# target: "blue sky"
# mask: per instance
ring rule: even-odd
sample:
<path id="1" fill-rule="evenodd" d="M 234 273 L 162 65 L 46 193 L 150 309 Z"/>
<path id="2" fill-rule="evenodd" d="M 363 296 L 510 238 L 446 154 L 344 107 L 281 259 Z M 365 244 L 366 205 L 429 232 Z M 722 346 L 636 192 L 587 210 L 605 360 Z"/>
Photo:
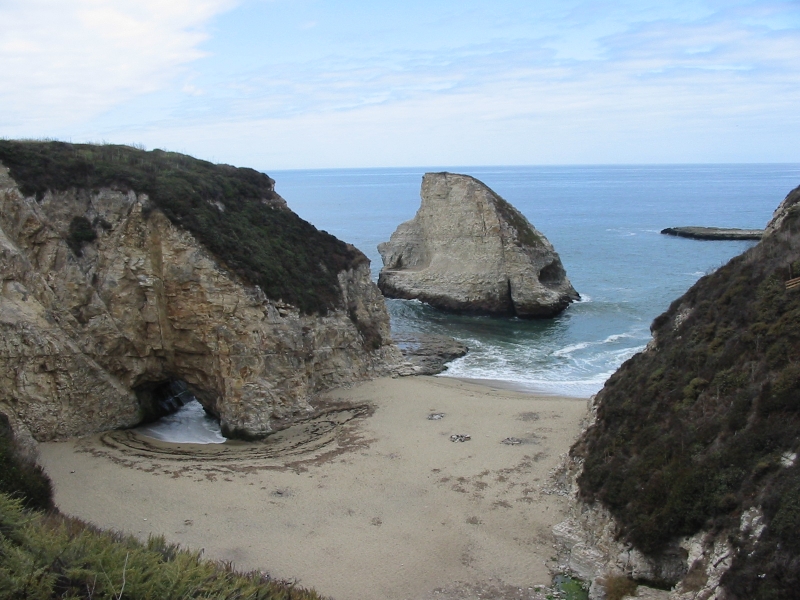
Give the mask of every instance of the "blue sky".
<path id="1" fill-rule="evenodd" d="M 1 136 L 134 143 L 186 152 L 207 159 L 263 169 L 396 166 L 733 162 L 800 162 L 800 2 L 740 1 L 608 2 L 493 0 L 373 2 L 297 0 L 0 0 Z"/>

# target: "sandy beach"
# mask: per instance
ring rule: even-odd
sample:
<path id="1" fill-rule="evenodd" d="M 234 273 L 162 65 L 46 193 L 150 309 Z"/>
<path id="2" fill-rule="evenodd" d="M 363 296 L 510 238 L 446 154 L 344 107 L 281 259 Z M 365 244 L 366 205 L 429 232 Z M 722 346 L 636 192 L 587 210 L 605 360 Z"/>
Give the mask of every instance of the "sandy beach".
<path id="1" fill-rule="evenodd" d="M 290 579 L 339 600 L 406 600 L 535 597 L 535 586 L 551 583 L 547 563 L 553 555 L 551 528 L 565 514 L 566 498 L 558 494 L 549 475 L 577 436 L 588 406 L 585 399 L 539 396 L 447 378 L 417 377 L 377 380 L 330 392 L 325 398 L 338 408 L 259 443 L 231 442 L 204 446 L 162 443 L 125 430 L 66 442 L 41 444 L 41 462 L 54 482 L 57 505 L 64 513 L 144 538 L 151 534 L 163 534 L 169 541 L 204 551 L 207 558 L 232 561 L 238 568 L 264 570 L 277 578 Z M 452 434 L 470 434 L 468 442 L 451 442 Z M 521 443 L 503 444 L 506 438 L 516 438 Z M 432 413 L 444 413 L 441 419 L 428 419 Z"/>

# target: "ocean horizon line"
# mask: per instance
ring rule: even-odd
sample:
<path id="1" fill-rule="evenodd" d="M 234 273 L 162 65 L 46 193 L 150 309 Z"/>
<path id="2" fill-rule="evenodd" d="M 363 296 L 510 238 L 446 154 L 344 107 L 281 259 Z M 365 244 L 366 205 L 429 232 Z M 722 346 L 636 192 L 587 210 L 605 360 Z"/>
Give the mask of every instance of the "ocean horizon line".
<path id="1" fill-rule="evenodd" d="M 743 166 L 748 167 L 759 166 L 768 167 L 772 166 L 783 167 L 795 166 L 800 168 L 800 162 L 669 162 L 659 163 L 555 163 L 525 164 L 441 165 L 377 166 L 351 167 L 305 167 L 299 168 L 257 169 L 265 173 L 285 173 L 348 171 L 412 171 L 439 172 L 457 169 L 517 169 L 521 168 L 530 169 L 613 168 L 656 168 L 695 167 L 732 167 Z"/>

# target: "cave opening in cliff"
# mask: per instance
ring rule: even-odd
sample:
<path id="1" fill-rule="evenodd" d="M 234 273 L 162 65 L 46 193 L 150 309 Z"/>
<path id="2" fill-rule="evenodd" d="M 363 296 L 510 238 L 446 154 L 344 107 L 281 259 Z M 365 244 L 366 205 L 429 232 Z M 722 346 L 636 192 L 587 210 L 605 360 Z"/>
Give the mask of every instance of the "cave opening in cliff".
<path id="1" fill-rule="evenodd" d="M 222 435 L 218 419 L 207 412 L 194 395 L 185 381 L 178 379 L 169 379 L 162 381 L 145 383 L 135 389 L 143 416 L 140 426 L 136 428 L 137 433 L 162 441 L 177 443 L 193 443 L 204 444 L 225 442 L 226 438 Z"/>
<path id="2" fill-rule="evenodd" d="M 142 413 L 142 423 L 149 423 L 176 412 L 188 402 L 195 399 L 186 383 L 179 379 L 169 379 L 164 381 L 150 382 L 138 386 L 135 390 Z"/>
<path id="3" fill-rule="evenodd" d="M 539 273 L 539 281 L 545 285 L 557 285 L 566 277 L 566 273 L 564 270 L 562 265 L 557 261 L 553 261 L 541 269 Z"/>

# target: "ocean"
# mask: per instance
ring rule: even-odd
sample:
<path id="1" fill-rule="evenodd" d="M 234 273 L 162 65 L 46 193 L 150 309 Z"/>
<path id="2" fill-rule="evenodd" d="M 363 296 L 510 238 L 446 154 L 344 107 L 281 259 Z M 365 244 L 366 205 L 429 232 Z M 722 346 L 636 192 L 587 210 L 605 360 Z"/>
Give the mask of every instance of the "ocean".
<path id="1" fill-rule="evenodd" d="M 606 379 L 627 359 L 644 347 L 650 338 L 649 323 L 704 274 L 714 270 L 755 243 L 740 241 L 697 241 L 659 234 L 663 228 L 692 225 L 762 229 L 786 194 L 800 183 L 800 164 L 726 165 L 463 167 L 270 171 L 278 191 L 299 216 L 361 249 L 370 259 L 375 280 L 382 265 L 376 245 L 387 240 L 400 223 L 412 218 L 420 205 L 419 190 L 423 173 L 430 171 L 448 171 L 475 176 L 520 210 L 554 245 L 573 285 L 583 298 L 555 319 L 530 321 L 518 319 L 449 315 L 414 301 L 388 300 L 393 332 L 429 332 L 449 335 L 469 345 L 469 355 L 452 363 L 443 376 L 510 382 L 516 386 L 538 392 L 585 397 L 600 391 Z"/>
<path id="2" fill-rule="evenodd" d="M 665 227 L 700 226 L 763 228 L 787 193 L 800 183 L 800 164 L 749 164 L 737 165 L 457 167 L 269 171 L 278 191 L 296 213 L 316 226 L 358 247 L 369 257 L 375 281 L 382 265 L 377 248 L 402 222 L 412 218 L 420 205 L 419 190 L 424 172 L 447 171 L 475 176 L 520 210 L 554 245 L 571 281 L 582 297 L 557 318 L 544 320 L 449 315 L 416 301 L 387 300 L 393 331 L 447 334 L 467 344 L 471 352 L 450 364 L 442 376 L 495 381 L 536 392 L 585 398 L 599 391 L 608 377 L 626 360 L 645 347 L 650 338 L 649 323 L 704 274 L 711 272 L 755 243 L 740 241 L 697 241 L 659 234 Z M 171 440 L 179 429 L 182 442 L 215 443 L 225 441 L 196 404 L 191 404 L 158 429 L 144 434 Z"/>

